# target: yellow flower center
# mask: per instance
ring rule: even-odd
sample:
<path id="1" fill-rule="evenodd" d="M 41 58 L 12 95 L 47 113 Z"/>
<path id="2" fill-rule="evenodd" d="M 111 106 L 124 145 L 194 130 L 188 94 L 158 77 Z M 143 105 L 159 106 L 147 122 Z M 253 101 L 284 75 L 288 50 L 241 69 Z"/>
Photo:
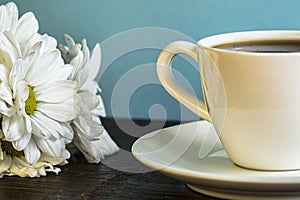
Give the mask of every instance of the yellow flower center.
<path id="1" fill-rule="evenodd" d="M 25 102 L 25 110 L 28 115 L 32 115 L 33 114 L 35 109 L 36 109 L 36 98 L 34 93 L 32 87 L 28 85 L 29 91 L 29 95 L 26 101 Z"/>
<path id="2" fill-rule="evenodd" d="M 24 156 L 24 155 L 23 151 L 18 151 L 15 149 L 14 148 L 11 142 L 6 141 L 2 140 L 0 140 L 1 142 L 1 147 L 3 152 L 6 152 L 6 154 L 11 156 L 13 157 L 17 157 Z"/>

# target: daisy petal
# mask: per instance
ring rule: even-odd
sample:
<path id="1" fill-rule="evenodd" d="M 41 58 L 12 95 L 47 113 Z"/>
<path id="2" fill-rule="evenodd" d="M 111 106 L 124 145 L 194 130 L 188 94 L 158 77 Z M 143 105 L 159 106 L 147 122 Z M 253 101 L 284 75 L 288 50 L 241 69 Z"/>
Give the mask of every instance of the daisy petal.
<path id="1" fill-rule="evenodd" d="M 12 109 L 7 107 L 6 103 L 2 101 L 0 101 L 0 113 L 6 116 L 6 117 L 11 116 L 13 112 L 12 113 Z"/>
<path id="2" fill-rule="evenodd" d="M 98 73 L 100 68 L 101 58 L 101 52 L 100 45 L 98 44 L 96 44 L 95 48 L 94 48 L 89 62 L 87 66 L 85 67 L 89 69 L 89 77 L 88 79 L 90 80 L 94 80 L 96 77 Z"/>
<path id="3" fill-rule="evenodd" d="M 73 130 L 69 123 L 67 122 L 65 123 L 60 123 L 61 127 L 62 125 L 63 131 L 64 132 L 60 132 L 60 133 L 65 140 L 65 141 L 67 144 L 72 142 L 74 134 Z"/>
<path id="4" fill-rule="evenodd" d="M 39 126 L 42 126 L 44 131 L 48 133 L 49 133 L 48 138 L 45 139 L 51 138 L 55 138 L 58 139 L 62 137 L 67 141 L 71 141 L 73 138 L 73 132 L 71 127 L 68 122 L 64 123 L 60 123 L 48 117 L 42 113 L 38 111 L 36 111 L 34 115 L 35 121 L 39 122 Z M 47 129 L 47 131 L 44 130 Z"/>
<path id="5" fill-rule="evenodd" d="M 11 157 L 6 155 L 6 153 L 3 153 L 3 158 L 0 162 L 0 177 L 2 177 L 6 171 L 7 172 L 10 168 L 12 163 L 11 162 Z"/>
<path id="6" fill-rule="evenodd" d="M 39 124 L 43 126 L 43 127 L 47 129 L 47 131 L 50 135 L 49 134 L 49 138 L 53 137 L 57 139 L 61 138 L 59 133 L 60 133 L 64 131 L 60 124 L 57 122 L 46 116 L 42 113 L 38 111 L 37 110 L 34 114 L 34 117 Z"/>
<path id="7" fill-rule="evenodd" d="M 36 100 L 39 101 L 51 103 L 57 103 L 62 102 L 68 99 L 74 95 L 75 91 L 75 87 L 74 82 L 66 80 L 60 80 L 62 81 L 58 81 L 47 83 L 40 87 L 35 88 L 36 90 L 35 92 L 36 96 Z"/>
<path id="8" fill-rule="evenodd" d="M 23 57 L 20 55 L 22 55 L 19 43 L 15 37 L 11 32 L 6 31 L 2 33 L 6 36 L 6 37 L 10 44 L 12 45 L 14 54 L 15 54 L 15 58 L 19 58 Z"/>
<path id="9" fill-rule="evenodd" d="M 37 32 L 39 27 L 38 22 L 35 17 L 33 13 L 29 12 L 27 13 L 25 13 L 19 20 L 16 30 L 16 34 L 15 34 L 18 41 L 22 44 L 23 44 L 29 40 L 35 32 L 36 34 Z"/>
<path id="10" fill-rule="evenodd" d="M 69 99 L 66 101 L 59 103 L 55 104 L 47 103 L 41 103 L 37 104 L 37 106 L 36 110 L 37 110 L 43 113 L 49 117 L 53 119 L 61 122 L 65 122 L 70 121 L 76 117 L 80 111 L 82 106 L 82 102 L 80 98 L 77 97 L 77 95 L 74 95 L 74 97 Z"/>
<path id="11" fill-rule="evenodd" d="M 16 141 L 14 141 L 12 142 L 13 146 L 17 151 L 21 151 L 24 150 L 24 149 L 28 144 L 31 138 L 31 133 L 30 133 L 26 131 L 25 132 L 22 138 Z"/>
<path id="12" fill-rule="evenodd" d="M 35 139 L 38 146 L 41 151 L 46 154 L 53 157 L 60 157 L 62 151 L 65 147 L 64 141 L 59 139 L 43 139 L 37 138 Z"/>
<path id="13" fill-rule="evenodd" d="M 33 168 L 34 167 L 30 166 L 24 157 L 13 157 L 12 160 L 12 164 L 10 168 L 10 174 L 8 175 L 16 175 L 22 177 L 38 177 L 39 175 L 38 170 Z"/>
<path id="14" fill-rule="evenodd" d="M 3 160 L 5 155 L 6 155 L 2 150 L 0 147 L 0 162 Z"/>
<path id="15" fill-rule="evenodd" d="M 0 32 L 0 47 L 1 51 L 0 52 L 0 57 L 1 55 L 0 63 L 3 64 L 10 69 L 12 66 L 14 61 L 18 59 L 20 55 L 19 54 L 19 46 L 18 44 L 14 44 L 17 46 L 13 46 L 15 45 L 11 43 L 4 34 L 3 32 Z"/>
<path id="16" fill-rule="evenodd" d="M 70 64 L 74 67 L 72 72 L 70 76 L 70 79 L 73 80 L 77 78 L 78 74 L 82 68 L 83 64 L 83 55 L 81 51 L 79 51 L 76 57 L 73 58 Z"/>
<path id="17" fill-rule="evenodd" d="M 23 64 L 22 60 L 17 60 L 14 64 L 11 71 L 9 76 L 10 80 L 10 86 L 13 91 L 16 91 L 18 82 L 21 81 L 23 81 L 25 72 L 24 73 L 25 66 Z"/>
<path id="18" fill-rule="evenodd" d="M 0 65 L 0 80 L 6 82 L 7 82 L 8 76 L 9 75 L 9 71 L 7 67 L 5 65 L 1 64 Z"/>
<path id="19" fill-rule="evenodd" d="M 40 120 L 38 120 L 40 124 L 46 124 L 42 126 L 45 127 L 49 127 L 48 129 L 51 136 L 49 137 L 58 139 L 62 137 L 63 138 L 70 143 L 73 138 L 73 132 L 71 127 L 68 122 L 62 122 L 60 123 L 56 121 L 37 111 L 36 113 L 35 111 L 35 117 L 39 119 Z"/>
<path id="20" fill-rule="evenodd" d="M 41 153 L 34 141 L 32 137 L 30 140 L 30 141 L 24 150 L 25 157 L 27 162 L 32 165 L 36 163 L 39 159 L 41 155 Z"/>
<path id="21" fill-rule="evenodd" d="M 32 130 L 32 126 L 30 118 L 28 115 L 24 115 L 25 119 L 26 127 L 27 132 L 30 132 L 31 134 Z"/>
<path id="22" fill-rule="evenodd" d="M 9 30 L 9 24 L 8 22 L 10 21 L 9 17 L 9 13 L 6 6 L 5 5 L 1 5 L 0 8 L 0 30 L 1 32 Z"/>
<path id="23" fill-rule="evenodd" d="M 84 66 L 87 66 L 87 64 L 90 60 L 90 53 L 89 48 L 88 48 L 86 39 L 83 39 L 82 42 L 82 52 L 84 56 L 84 60 L 83 62 Z"/>
<path id="24" fill-rule="evenodd" d="M 13 102 L 11 90 L 4 82 L 0 82 L 0 99 L 2 99 L 11 106 L 13 105 Z"/>
<path id="25" fill-rule="evenodd" d="M 57 43 L 56 39 L 46 34 L 42 35 L 39 39 L 40 42 L 41 40 L 42 44 L 42 49 L 40 49 L 44 52 L 46 52 L 50 50 L 56 49 L 57 45 Z"/>
<path id="26" fill-rule="evenodd" d="M 47 139 L 52 137 L 52 134 L 50 133 L 48 128 L 46 127 L 45 126 L 43 122 L 41 122 L 39 118 L 35 117 L 35 114 L 30 116 L 30 119 L 32 123 L 32 134 L 33 134 L 37 137 L 38 137 L 42 138 Z"/>
<path id="27" fill-rule="evenodd" d="M 105 117 L 106 115 L 105 107 L 102 99 L 100 95 L 95 96 L 99 99 L 98 100 L 99 103 L 96 108 L 91 111 L 91 113 L 97 116 L 100 116 Z"/>
<path id="28" fill-rule="evenodd" d="M 16 25 L 18 20 L 18 10 L 16 4 L 12 2 L 10 2 L 6 4 L 6 7 L 8 12 L 10 16 L 10 20 L 8 20 L 9 24 L 8 25 L 7 30 L 9 30 L 13 33 L 15 33 L 16 29 Z"/>
<path id="29" fill-rule="evenodd" d="M 75 43 L 73 39 L 70 35 L 66 34 L 64 34 L 64 36 L 68 46 L 72 46 L 76 44 Z"/>
<path id="30" fill-rule="evenodd" d="M 88 110 L 92 110 L 96 108 L 99 103 L 99 99 L 94 95 L 89 92 L 82 92 L 84 93 L 80 93 L 80 96 L 85 104 L 87 106 Z"/>
<path id="31" fill-rule="evenodd" d="M 88 70 L 88 76 L 87 78 L 82 80 L 82 81 L 84 80 L 85 81 L 81 83 L 81 88 L 85 89 L 89 91 L 93 92 L 94 89 L 95 88 L 90 86 L 95 85 L 93 80 L 95 79 L 98 73 L 100 68 L 101 56 L 101 50 L 99 44 L 97 44 L 93 51 L 92 56 L 89 62 L 88 62 L 87 66 L 84 67 L 85 70 Z M 83 78 L 81 77 L 80 77 L 78 78 Z M 98 88 L 98 83 L 97 86 Z"/>
<path id="32" fill-rule="evenodd" d="M 25 130 L 26 130 L 25 121 L 23 117 L 23 116 L 17 114 L 15 115 L 14 115 L 10 118 L 5 118 L 4 116 L 3 121 L 9 120 L 8 121 L 10 122 L 4 122 L 5 124 L 9 123 L 7 131 L 4 127 L 3 131 L 6 138 L 6 140 L 10 141 L 14 141 L 18 140 L 23 137 Z"/>
<path id="33" fill-rule="evenodd" d="M 16 90 L 17 96 L 19 99 L 20 100 L 23 102 L 24 102 L 28 99 L 29 93 L 29 89 L 27 83 L 25 81 L 21 81 L 17 83 L 17 87 Z"/>
<path id="34" fill-rule="evenodd" d="M 79 83 L 79 87 L 82 88 L 82 87 L 88 80 L 89 70 L 87 69 L 83 69 L 79 72 L 77 80 Z"/>
<path id="35" fill-rule="evenodd" d="M 57 66 L 63 66 L 63 62 L 58 51 L 59 50 L 54 50 L 45 54 L 40 57 L 36 57 L 36 59 L 31 67 L 31 70 L 27 73 L 26 78 L 26 80 L 28 80 L 30 85 L 34 87 L 46 83 L 50 80 L 61 80 L 57 78 L 58 73 L 64 72 L 60 70 L 59 70 Z M 59 77 L 61 76 L 60 74 Z"/>

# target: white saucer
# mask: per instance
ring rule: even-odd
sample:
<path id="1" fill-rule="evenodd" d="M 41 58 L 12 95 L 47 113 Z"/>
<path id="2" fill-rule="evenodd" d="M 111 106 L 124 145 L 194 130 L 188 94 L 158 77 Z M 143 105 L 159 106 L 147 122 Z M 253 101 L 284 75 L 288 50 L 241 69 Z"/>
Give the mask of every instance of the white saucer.
<path id="1" fill-rule="evenodd" d="M 300 199 L 300 171 L 287 171 L 271 172 L 251 170 L 239 167 L 231 162 L 223 148 L 211 124 L 205 121 L 200 121 L 180 125 L 167 128 L 150 133 L 138 139 L 132 147 L 133 154 L 140 162 L 153 169 L 186 183 L 191 189 L 204 194 L 216 197 L 228 199 Z"/>

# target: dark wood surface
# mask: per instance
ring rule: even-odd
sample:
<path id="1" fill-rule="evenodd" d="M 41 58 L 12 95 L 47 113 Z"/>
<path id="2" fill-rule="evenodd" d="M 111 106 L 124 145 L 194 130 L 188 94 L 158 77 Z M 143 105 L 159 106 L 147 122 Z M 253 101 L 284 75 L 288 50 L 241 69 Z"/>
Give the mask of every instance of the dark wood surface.
<path id="1" fill-rule="evenodd" d="M 101 199 L 159 199 L 215 199 L 194 192 L 188 188 L 181 182 L 165 176 L 158 172 L 152 171 L 140 164 L 131 156 L 130 149 L 132 144 L 137 138 L 137 137 L 157 129 L 167 126 L 178 124 L 178 122 L 165 122 L 155 121 L 150 123 L 146 120 L 136 120 L 137 126 L 133 125 L 131 120 L 121 119 L 123 120 L 101 119 L 104 125 L 112 137 L 120 147 L 121 151 L 114 155 L 108 157 L 100 164 L 88 164 L 80 153 L 76 152 L 69 161 L 69 164 L 61 167 L 62 171 L 59 175 L 51 174 L 45 177 L 35 178 L 3 177 L 0 181 L 0 200 L 13 199 L 28 199 L 32 200 L 47 199 L 76 199 L 80 200 Z"/>

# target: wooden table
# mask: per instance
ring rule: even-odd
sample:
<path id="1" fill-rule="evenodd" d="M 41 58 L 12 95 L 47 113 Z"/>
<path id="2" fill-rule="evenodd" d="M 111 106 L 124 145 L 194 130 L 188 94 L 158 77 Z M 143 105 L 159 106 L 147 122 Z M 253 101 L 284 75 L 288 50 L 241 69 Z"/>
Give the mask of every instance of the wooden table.
<path id="1" fill-rule="evenodd" d="M 99 199 L 103 200 L 108 199 L 114 199 L 118 200 L 125 199 L 197 199 L 215 199 L 194 192 L 188 188 L 181 182 L 165 176 L 155 171 L 151 171 L 142 165 L 136 168 L 140 164 L 130 155 L 130 149 L 133 142 L 137 139 L 135 136 L 146 134 L 148 132 L 167 126 L 178 124 L 178 122 L 169 122 L 163 123 L 159 121 L 151 122 L 151 126 L 145 126 L 150 122 L 146 120 L 135 120 L 140 125 L 138 129 L 130 124 L 131 120 L 121 119 L 123 120 L 101 119 L 104 125 L 112 137 L 123 151 L 112 156 L 107 157 L 101 164 L 88 164 L 80 153 L 76 152 L 69 161 L 70 163 L 62 167 L 62 171 L 58 176 L 50 173 L 47 177 L 33 178 L 5 177 L 0 180 L 0 200 L 13 199 L 31 200 L 50 199 L 75 199 L 80 200 Z"/>

